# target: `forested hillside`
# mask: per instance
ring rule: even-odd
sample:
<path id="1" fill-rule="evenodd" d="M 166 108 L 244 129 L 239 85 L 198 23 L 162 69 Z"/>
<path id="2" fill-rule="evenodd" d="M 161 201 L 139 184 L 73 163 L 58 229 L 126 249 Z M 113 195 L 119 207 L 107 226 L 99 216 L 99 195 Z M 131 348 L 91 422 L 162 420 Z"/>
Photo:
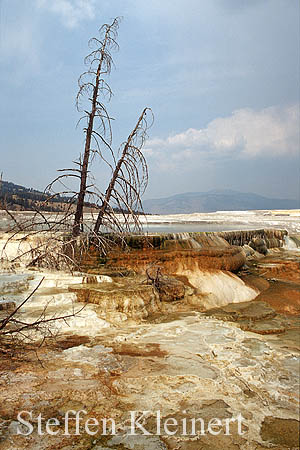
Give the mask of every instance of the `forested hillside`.
<path id="1" fill-rule="evenodd" d="M 57 212 L 65 210 L 66 207 L 70 200 L 66 197 L 57 196 L 53 198 L 50 195 L 31 188 L 29 188 L 6 181 L 0 181 L 0 209 L 19 210 L 37 210 L 53 212 Z"/>

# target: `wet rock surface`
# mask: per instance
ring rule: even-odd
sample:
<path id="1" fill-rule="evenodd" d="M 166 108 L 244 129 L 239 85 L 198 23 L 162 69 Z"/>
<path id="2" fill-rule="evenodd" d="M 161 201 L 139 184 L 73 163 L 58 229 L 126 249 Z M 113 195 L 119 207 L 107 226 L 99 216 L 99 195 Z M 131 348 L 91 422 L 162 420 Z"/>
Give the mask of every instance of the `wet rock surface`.
<path id="1" fill-rule="evenodd" d="M 119 251 L 115 251 L 110 253 L 106 264 L 111 270 L 120 266 L 139 273 L 144 273 L 148 266 L 159 263 L 163 265 L 167 273 L 177 273 L 179 268 L 183 266 L 192 270 L 196 268 L 205 269 L 215 269 L 232 271 L 236 271 L 245 264 L 246 258 L 241 248 L 221 246 L 219 247 L 212 247 L 192 249 L 162 250 L 147 249 L 143 251 L 134 250 L 128 253 Z"/>
<path id="2" fill-rule="evenodd" d="M 259 238 L 254 238 L 250 241 L 249 246 L 251 247 L 256 251 L 264 255 L 266 255 L 268 250 L 267 247 L 267 245 L 265 239 Z"/>
<path id="3" fill-rule="evenodd" d="M 224 320 L 233 321 L 237 323 L 243 330 L 265 335 L 272 334 L 276 335 L 284 333 L 286 338 L 289 334 L 294 338 L 297 333 L 300 333 L 299 323 L 300 307 L 300 261 L 298 253 L 282 251 L 277 250 L 274 254 L 270 254 L 258 260 L 248 261 L 248 267 L 241 272 L 241 277 L 247 285 L 259 290 L 260 292 L 253 301 L 226 305 L 220 308 L 215 308 L 208 311 L 208 315 Z"/>
<path id="4" fill-rule="evenodd" d="M 243 330 L 264 335 L 269 334 L 278 334 L 285 333 L 291 326 L 291 320 L 287 319 L 285 316 L 277 314 L 275 310 L 266 303 L 259 300 L 253 300 L 255 301 L 236 304 L 230 304 L 220 308 L 215 308 L 208 311 L 204 314 L 224 321 L 231 321 L 236 323 Z"/>
<path id="5" fill-rule="evenodd" d="M 161 301 L 171 302 L 184 299 L 185 295 L 185 287 L 183 283 L 174 277 L 166 276 L 161 276 L 156 284 L 156 288 L 159 294 L 159 297 Z"/>
<path id="6" fill-rule="evenodd" d="M 279 417 L 294 427 L 298 413 L 298 363 L 300 353 L 288 346 L 286 342 L 278 340 L 277 345 L 261 336 L 242 331 L 233 324 L 207 317 L 196 312 L 183 315 L 179 313 L 168 322 L 112 327 L 87 340 L 66 335 L 47 347 L 42 348 L 39 355 L 42 366 L 33 354 L 14 368 L 10 360 L 2 365 L 2 374 L 0 386 L 1 449 L 32 448 L 50 449 L 54 448 L 133 449 L 213 449 L 222 448 L 231 449 L 268 448 L 269 441 L 283 449 L 291 445 L 289 433 L 281 433 L 270 419 Z M 28 437 L 15 435 L 17 412 L 25 409 L 31 411 L 35 419 L 40 412 L 45 419 L 52 417 L 62 418 L 66 411 L 84 409 L 87 413 L 84 418 L 95 418 L 100 422 L 105 417 L 114 418 L 117 430 L 116 436 L 104 435 L 89 436 L 82 430 L 82 435 L 75 435 L 74 426 L 70 428 L 73 432 L 71 436 L 63 436 L 63 425 L 58 436 L 37 435 L 37 420 L 33 421 L 35 432 Z M 148 410 L 142 423 L 151 435 L 128 436 L 129 412 L 135 411 L 139 414 Z M 157 411 L 161 412 L 162 424 L 173 417 L 180 426 L 173 436 L 166 434 L 162 425 L 161 434 L 156 435 Z M 236 417 L 240 412 L 243 416 L 242 435 L 238 433 L 237 421 L 231 423 L 231 435 L 226 434 L 226 420 Z M 221 420 L 220 434 L 214 435 L 207 432 L 208 421 L 216 417 Z M 203 418 L 206 433 L 202 435 L 199 422 L 196 435 L 192 435 L 192 418 Z M 187 421 L 188 434 L 184 436 L 180 427 L 184 417 Z"/>
<path id="7" fill-rule="evenodd" d="M 254 300 L 253 301 L 227 305 L 221 308 L 215 308 L 210 310 L 205 314 L 212 316 L 216 318 L 228 320 L 229 319 L 235 321 L 249 320 L 250 321 L 256 321 L 273 318 L 277 315 L 273 308 L 263 302 Z"/>
<path id="8" fill-rule="evenodd" d="M 80 317 L 60 329 L 60 335 L 39 350 L 37 355 L 24 348 L 23 354 L 0 353 L 0 450 L 31 449 L 84 449 L 183 450 L 216 449 L 261 450 L 269 448 L 284 450 L 298 448 L 299 369 L 300 355 L 299 332 L 300 322 L 296 307 L 296 300 L 290 292 L 284 301 L 282 294 L 290 289 L 297 292 L 296 255 L 281 253 L 261 258 L 247 268 L 245 283 L 235 275 L 224 272 L 191 273 L 190 267 L 180 269 L 180 279 L 185 285 L 185 298 L 174 302 L 162 302 L 150 286 L 143 284 L 141 278 L 113 276 L 113 280 L 102 279 L 101 284 L 78 276 L 75 283 L 66 277 L 48 280 L 45 286 L 23 313 L 23 318 L 34 317 L 52 299 L 51 311 L 57 313 L 76 301 L 88 302 Z M 92 437 L 84 431 L 84 420 L 95 417 L 101 425 L 104 418 L 115 419 L 116 435 L 103 435 L 102 428 Z M 206 298 L 211 300 L 211 286 L 226 297 L 225 287 L 227 282 L 234 287 L 227 296 L 236 299 L 235 303 L 228 302 L 201 313 Z M 28 436 L 18 435 L 17 413 L 22 410 L 32 411 L 34 432 Z M 70 422 L 71 436 L 65 436 L 63 418 L 68 410 L 83 410 L 80 435 L 75 433 L 75 422 Z M 44 430 L 45 420 L 55 416 L 61 421 L 57 435 L 38 434 L 37 415 L 42 413 Z M 140 415 L 147 410 L 141 421 L 150 435 L 129 435 L 131 410 Z M 253 301 L 239 302 L 247 284 L 257 295 Z M 280 271 L 280 279 L 272 267 L 266 268 L 276 256 L 277 266 L 286 260 L 288 269 Z M 179 426 L 174 435 L 168 435 L 164 428 L 164 422 L 175 420 Z M 219 434 L 208 433 L 208 422 L 214 418 L 219 418 L 222 424 L 215 427 Z M 193 435 L 192 420 L 197 418 L 203 419 L 203 431 L 199 420 Z M 157 435 L 157 410 L 161 415 L 161 429 Z M 237 418 L 240 413 L 244 419 L 239 431 Z M 185 418 L 188 433 L 184 434 L 181 427 Z M 283 313 L 282 304 L 285 311 L 292 306 L 292 314 Z M 226 433 L 226 422 L 230 428 L 230 434 Z"/>
<path id="9" fill-rule="evenodd" d="M 137 320 L 148 317 L 149 313 L 160 309 L 159 300 L 159 295 L 152 285 L 147 285 L 145 277 L 116 277 L 113 281 L 95 284 L 81 284 L 70 286 L 69 291 L 75 293 L 78 302 L 94 304 L 99 306 L 99 314 L 104 320 L 115 321 L 118 317 L 121 321 L 130 318 Z"/>
<path id="10" fill-rule="evenodd" d="M 292 448 L 298 448 L 300 440 L 299 429 L 300 422 L 297 420 L 284 419 L 277 417 L 267 416 L 262 423 L 261 430 L 261 436 L 263 440 L 276 445 L 288 446 Z"/>
<path id="11" fill-rule="evenodd" d="M 278 251 L 263 258 L 258 261 L 249 262 L 249 268 L 246 274 L 241 275 L 243 280 L 250 285 L 255 283 L 261 292 L 256 299 L 268 303 L 277 313 L 289 315 L 300 315 L 300 260 L 299 253 Z M 262 282 L 269 283 L 263 289 Z M 257 285 L 256 280 L 260 280 Z"/>

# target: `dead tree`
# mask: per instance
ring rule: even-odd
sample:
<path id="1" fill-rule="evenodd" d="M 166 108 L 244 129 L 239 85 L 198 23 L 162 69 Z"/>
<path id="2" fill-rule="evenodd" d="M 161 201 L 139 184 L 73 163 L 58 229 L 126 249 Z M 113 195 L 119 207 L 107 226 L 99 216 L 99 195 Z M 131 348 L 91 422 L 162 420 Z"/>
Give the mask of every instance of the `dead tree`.
<path id="1" fill-rule="evenodd" d="M 36 350 L 38 340 L 40 345 L 42 345 L 46 339 L 51 339 L 57 337 L 57 331 L 51 326 L 61 321 L 67 323 L 68 319 L 78 316 L 85 306 L 80 306 L 76 311 L 74 304 L 72 308 L 72 312 L 65 314 L 55 314 L 49 315 L 48 308 L 50 306 L 51 300 L 47 303 L 37 317 L 30 321 L 24 320 L 23 315 L 19 314 L 21 309 L 26 305 L 42 284 L 44 277 L 43 277 L 31 293 L 17 306 L 13 307 L 11 311 L 7 310 L 1 311 L 0 320 L 0 353 L 6 353 L 10 354 L 19 349 L 24 350 L 24 345 L 33 344 L 33 349 Z"/>
<path id="2" fill-rule="evenodd" d="M 76 207 L 72 231 L 72 235 L 74 239 L 80 235 L 84 225 L 86 231 L 94 235 L 94 241 L 100 238 L 102 224 L 108 230 L 119 233 L 130 230 L 130 223 L 136 229 L 141 229 L 139 217 L 142 211 L 141 197 L 147 185 L 148 179 L 147 163 L 141 150 L 146 137 L 147 129 L 152 125 L 153 115 L 150 108 L 145 108 L 139 118 L 136 125 L 126 141 L 120 146 L 120 156 L 117 157 L 112 147 L 112 135 L 111 118 L 103 101 L 111 98 L 112 91 L 105 79 L 110 73 L 113 63 L 111 52 L 119 47 L 116 41 L 120 18 L 115 18 L 110 25 L 104 24 L 100 30 L 100 39 L 92 38 L 88 45 L 97 47 L 84 59 L 89 69 L 79 77 L 79 91 L 77 97 L 77 109 L 85 112 L 79 121 L 86 120 L 87 125 L 84 129 L 85 135 L 85 146 L 83 154 L 76 163 L 79 167 L 71 169 L 61 169 L 64 173 L 55 179 L 49 186 L 52 189 L 54 183 L 68 177 L 75 177 L 80 179 L 80 188 L 75 201 Z M 90 170 L 90 164 L 96 155 L 111 169 L 111 176 L 104 194 L 100 192 Z M 97 204 L 99 211 L 94 225 L 89 227 L 83 223 L 83 209 L 87 195 Z M 120 214 L 115 214 L 117 209 Z M 83 106 L 86 102 L 88 106 Z"/>
<path id="3" fill-rule="evenodd" d="M 126 224 L 126 214 L 128 213 L 134 219 L 134 223 L 138 225 L 138 218 L 139 214 L 142 210 L 141 195 L 143 194 L 148 182 L 148 171 L 146 161 L 141 151 L 145 138 L 148 125 L 146 119 L 147 110 L 151 112 L 150 108 L 145 108 L 140 116 L 134 129 L 123 146 L 123 150 L 121 156 L 116 165 L 109 184 L 102 202 L 94 228 L 94 233 L 98 234 L 105 217 L 114 224 L 116 220 L 113 208 L 110 205 L 111 198 L 120 211 L 124 211 L 123 215 Z"/>
<path id="4" fill-rule="evenodd" d="M 98 144 L 98 139 L 110 150 L 111 138 L 111 120 L 101 97 L 107 96 L 111 97 L 112 92 L 104 77 L 110 74 L 112 63 L 113 63 L 110 51 L 119 47 L 116 42 L 117 32 L 119 25 L 119 18 L 115 18 L 110 25 L 106 24 L 101 27 L 100 32 L 100 40 L 96 38 L 92 38 L 89 42 L 89 46 L 96 46 L 96 49 L 91 52 L 85 59 L 85 63 L 89 65 L 88 70 L 81 75 L 79 79 L 79 91 L 77 97 L 77 109 L 81 109 L 81 101 L 83 97 L 87 98 L 90 105 L 90 110 L 84 110 L 85 114 L 81 119 L 87 118 L 87 126 L 84 130 L 86 135 L 85 138 L 85 146 L 82 160 L 79 161 L 79 169 L 72 169 L 80 173 L 80 186 L 74 219 L 73 232 L 73 236 L 78 236 L 80 232 L 80 225 L 82 221 L 83 213 L 84 201 L 87 191 L 87 183 L 88 171 L 91 153 L 91 144 L 94 137 Z M 106 140 L 107 130 L 110 138 Z M 95 127 L 96 118 L 98 123 Z"/>
<path id="5" fill-rule="evenodd" d="M 70 197 L 65 212 L 56 216 L 44 214 L 40 211 L 36 211 L 34 217 L 21 222 L 10 217 L 14 223 L 14 227 L 11 239 L 18 233 L 22 233 L 20 243 L 26 241 L 28 236 L 42 232 L 50 237 L 27 250 L 26 255 L 31 257 L 28 265 L 42 265 L 49 268 L 80 268 L 81 257 L 85 257 L 91 241 L 103 253 L 121 237 L 124 243 L 123 235 L 133 229 L 140 230 L 142 208 L 141 197 L 147 185 L 148 179 L 147 163 L 141 150 L 147 136 L 147 131 L 153 121 L 153 115 L 150 108 L 144 108 L 132 132 L 120 147 L 118 155 L 113 149 L 111 119 L 104 102 L 110 100 L 112 91 L 105 79 L 110 74 L 113 63 L 111 52 L 119 48 L 116 41 L 120 18 L 115 18 L 110 25 L 106 24 L 100 28 L 100 38 L 92 38 L 89 42 L 90 47 L 94 48 L 85 59 L 88 69 L 78 78 L 79 90 L 76 100 L 77 110 L 84 112 L 78 123 L 85 119 L 86 124 L 84 128 L 85 138 L 84 152 L 75 163 L 77 167 L 58 170 L 60 174 L 45 188 L 49 198 L 62 195 Z M 111 173 L 104 193 L 99 190 L 91 171 L 91 163 L 96 156 L 109 168 Z M 88 198 L 98 209 L 97 214 L 88 222 L 83 220 L 83 211 Z M 71 176 L 80 182 L 79 190 L 70 189 L 66 184 Z M 25 253 L 19 252 L 14 261 L 21 259 Z M 102 231 L 112 231 L 113 237 Z M 57 190 L 57 184 L 64 187 Z"/>

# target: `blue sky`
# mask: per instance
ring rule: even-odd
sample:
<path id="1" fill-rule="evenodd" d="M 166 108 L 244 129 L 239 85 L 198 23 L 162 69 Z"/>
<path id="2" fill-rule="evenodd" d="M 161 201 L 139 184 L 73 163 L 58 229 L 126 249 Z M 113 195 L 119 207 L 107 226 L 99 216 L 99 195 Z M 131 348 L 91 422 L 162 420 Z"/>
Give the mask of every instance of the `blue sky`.
<path id="1" fill-rule="evenodd" d="M 293 0 L 119 0 L 0 0 L 1 163 L 4 179 L 42 190 L 55 177 L 57 168 L 69 167 L 82 150 L 84 139 L 83 130 L 75 128 L 79 115 L 75 108 L 78 75 L 84 71 L 83 57 L 88 53 L 87 43 L 102 24 L 117 16 L 123 16 L 119 31 L 119 52 L 114 55 L 115 66 L 109 81 L 115 96 L 107 106 L 114 119 L 114 143 L 115 149 L 128 136 L 144 106 L 151 107 L 156 118 L 144 150 L 149 165 L 150 181 L 145 198 L 161 197 L 184 192 L 227 188 L 271 196 L 294 198 L 299 197 L 299 1 Z M 95 162 L 93 169 L 100 186 L 104 189 L 106 173 L 100 163 Z"/>

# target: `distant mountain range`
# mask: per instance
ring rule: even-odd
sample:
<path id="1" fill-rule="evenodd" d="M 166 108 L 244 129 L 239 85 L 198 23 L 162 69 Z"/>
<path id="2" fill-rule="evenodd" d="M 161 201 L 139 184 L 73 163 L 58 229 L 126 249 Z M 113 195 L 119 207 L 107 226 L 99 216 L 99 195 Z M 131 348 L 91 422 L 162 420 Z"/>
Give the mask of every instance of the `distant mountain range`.
<path id="1" fill-rule="evenodd" d="M 296 209 L 300 207 L 299 201 L 288 199 L 281 199 L 269 198 L 251 193 L 243 193 L 231 190 L 212 190 L 208 192 L 192 192 L 175 195 L 166 198 L 143 200 L 144 212 L 154 214 L 174 214 L 178 213 L 187 214 L 197 212 L 232 211 L 255 210 L 284 209 Z M 68 197 L 59 196 L 52 198 L 47 194 L 31 188 L 29 188 L 6 181 L 0 181 L 0 209 L 4 207 L 17 210 L 32 210 L 57 211 L 64 211 L 69 201 Z M 85 210 L 94 209 L 97 205 L 86 202 L 85 206 Z"/>
<path id="2" fill-rule="evenodd" d="M 144 212 L 154 214 L 175 214 L 177 213 L 186 214 L 198 212 L 233 211 L 258 210 L 281 209 L 295 209 L 299 208 L 299 201 L 295 200 L 287 199 L 268 198 L 263 196 L 251 193 L 243 193 L 231 190 L 212 190 L 208 192 L 192 192 L 175 195 L 165 198 L 143 200 Z"/>

